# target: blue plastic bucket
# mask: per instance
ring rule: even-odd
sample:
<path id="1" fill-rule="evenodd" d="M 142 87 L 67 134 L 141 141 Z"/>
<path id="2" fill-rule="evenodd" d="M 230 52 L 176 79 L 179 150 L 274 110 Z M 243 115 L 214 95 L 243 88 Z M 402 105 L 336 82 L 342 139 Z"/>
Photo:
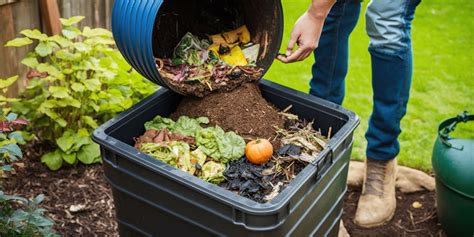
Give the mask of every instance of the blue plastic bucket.
<path id="1" fill-rule="evenodd" d="M 154 0 L 115 0 L 112 15 L 112 30 L 118 48 L 125 58 L 132 66 L 136 70 L 146 78 L 151 81 L 157 84 L 174 90 L 178 92 L 167 80 L 161 77 L 156 65 L 155 58 L 160 52 L 156 51 L 156 47 L 159 42 L 168 40 L 166 34 L 158 35 L 159 31 L 162 26 L 158 20 L 160 16 L 166 17 L 160 10 L 165 9 L 178 12 L 182 9 L 200 11 L 197 6 L 201 5 L 207 1 L 201 0 L 176 0 L 172 1 Z M 219 4 L 225 3 L 232 4 L 240 4 L 244 15 L 245 23 L 249 29 L 255 42 L 263 46 L 260 51 L 261 58 L 257 63 L 258 66 L 264 69 L 264 73 L 269 69 L 280 48 L 283 30 L 283 16 L 281 2 L 278 0 L 261 0 L 257 1 L 247 0 L 220 0 Z M 178 17 L 180 22 L 185 22 L 185 25 L 199 24 L 187 15 L 203 14 L 201 12 L 197 12 Z M 187 32 L 179 32 L 181 37 Z M 179 27 L 178 22 L 175 27 Z"/>

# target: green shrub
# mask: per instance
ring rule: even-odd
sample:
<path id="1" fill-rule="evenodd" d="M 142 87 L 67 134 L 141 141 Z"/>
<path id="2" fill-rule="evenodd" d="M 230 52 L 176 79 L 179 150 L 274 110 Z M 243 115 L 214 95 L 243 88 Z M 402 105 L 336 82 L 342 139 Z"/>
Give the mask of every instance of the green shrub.
<path id="1" fill-rule="evenodd" d="M 44 215 L 45 209 L 39 208 L 39 204 L 44 200 L 44 195 L 39 195 L 31 200 L 16 196 L 7 195 L 0 191 L 0 236 L 10 236 L 14 237 L 19 236 L 48 236 L 58 236 L 52 229 L 54 222 L 45 216 Z"/>
<path id="2" fill-rule="evenodd" d="M 0 111 L 0 176 L 3 171 L 11 171 L 12 169 L 11 163 L 23 158 L 23 154 L 18 144 L 24 144 L 24 141 L 22 133 L 14 130 L 20 126 L 28 125 L 28 121 L 18 118 L 17 114 L 11 113 L 6 116 Z"/>
<path id="3" fill-rule="evenodd" d="M 55 222 L 44 216 L 44 210 L 37 206 L 43 201 L 44 195 L 39 195 L 31 201 L 25 198 L 13 195 L 7 195 L 0 191 L 0 236 L 56 236 L 52 228 Z M 12 170 L 11 164 L 16 161 L 23 158 L 23 154 L 18 144 L 24 144 L 24 140 L 21 132 L 16 129 L 27 124 L 27 120 L 19 119 L 16 114 L 10 113 L 5 117 L 0 109 L 0 177 L 3 172 Z"/>
<path id="4" fill-rule="evenodd" d="M 156 90 L 157 86 L 145 80 L 135 71 L 131 67 L 114 47 L 114 43 L 111 32 L 100 28 L 92 29 L 86 26 L 82 31 L 74 26 L 85 17 L 78 16 L 67 19 L 60 19 L 63 26 L 62 34 L 49 37 L 37 30 L 22 30 L 21 35 L 26 36 L 9 41 L 5 46 L 14 47 L 21 47 L 37 41 L 37 46 L 21 62 L 30 68 L 28 85 L 17 100 L 0 97 L 0 102 L 7 103 L 13 112 L 20 114 L 31 122 L 30 128 L 41 142 L 48 143 L 56 149 L 43 155 L 41 159 L 51 170 L 57 170 L 65 163 L 72 165 L 79 163 L 90 164 L 102 161 L 100 157 L 99 146 L 91 140 L 90 136 L 92 131 L 100 124 L 113 117 L 117 113 L 126 109 Z M 15 80 L 14 76 L 4 81 L 8 83 Z"/>

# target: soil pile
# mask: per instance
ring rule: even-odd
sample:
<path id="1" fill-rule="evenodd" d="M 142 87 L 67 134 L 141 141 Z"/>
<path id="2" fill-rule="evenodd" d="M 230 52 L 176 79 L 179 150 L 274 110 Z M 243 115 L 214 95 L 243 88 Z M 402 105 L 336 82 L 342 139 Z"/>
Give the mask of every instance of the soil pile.
<path id="1" fill-rule="evenodd" d="M 265 138 L 272 141 L 276 134 L 275 126 L 280 128 L 284 128 L 285 119 L 278 113 L 277 109 L 266 101 L 262 96 L 257 84 L 253 83 L 246 83 L 230 92 L 217 93 L 213 93 L 204 98 L 186 97 L 182 100 L 176 112 L 171 115 L 171 119 L 176 119 L 183 115 L 196 118 L 203 116 L 209 118 L 211 126 L 216 125 L 220 126 L 226 131 L 234 131 L 246 139 L 257 138 Z M 280 144 L 272 144 L 275 146 Z"/>

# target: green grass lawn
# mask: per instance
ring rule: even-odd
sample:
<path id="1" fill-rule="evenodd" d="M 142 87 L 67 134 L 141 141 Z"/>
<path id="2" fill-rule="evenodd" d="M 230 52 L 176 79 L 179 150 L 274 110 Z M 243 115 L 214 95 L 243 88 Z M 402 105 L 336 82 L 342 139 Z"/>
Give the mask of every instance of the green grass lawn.
<path id="1" fill-rule="evenodd" d="M 400 137 L 401 149 L 398 163 L 427 171 L 431 170 L 431 156 L 433 144 L 437 134 L 437 126 L 443 120 L 456 115 L 466 109 L 474 114 L 474 80 L 473 76 L 474 34 L 474 7 L 469 0 L 460 0 L 447 2 L 440 0 L 430 0 L 421 2 L 418 8 L 413 25 L 413 42 L 415 63 L 414 75 L 408 112 L 402 123 L 402 133 Z M 355 135 L 355 143 L 353 155 L 353 159 L 364 159 L 365 153 L 366 141 L 364 137 L 372 107 L 371 70 L 370 56 L 367 50 L 369 39 L 366 35 L 365 30 L 364 7 L 357 27 L 351 37 L 350 60 L 349 72 L 347 78 L 347 92 L 344 106 L 358 114 L 361 119 L 361 124 Z M 264 77 L 295 89 L 307 92 L 311 75 L 311 66 L 314 61 L 311 56 L 307 61 L 286 65 L 276 61 L 271 69 Z M 282 0 L 284 6 L 285 20 L 285 34 L 282 49 L 286 46 L 292 26 L 297 19 L 309 6 L 309 0 Z M 458 127 L 464 131 L 455 134 L 464 137 L 474 138 L 474 122 Z M 363 1 L 365 6 L 368 1 Z"/>

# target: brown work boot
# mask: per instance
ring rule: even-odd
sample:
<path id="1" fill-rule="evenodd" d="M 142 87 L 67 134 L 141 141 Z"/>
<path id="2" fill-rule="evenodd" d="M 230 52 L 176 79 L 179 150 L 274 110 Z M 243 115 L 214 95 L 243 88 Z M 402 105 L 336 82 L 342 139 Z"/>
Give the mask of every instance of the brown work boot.
<path id="1" fill-rule="evenodd" d="M 395 187 L 396 171 L 396 160 L 384 161 L 370 160 L 372 159 L 366 158 L 366 164 L 367 168 L 365 173 L 363 189 L 359 201 L 354 221 L 358 225 L 362 227 L 368 228 L 382 225 L 389 221 L 393 217 L 396 207 Z"/>
<path id="2" fill-rule="evenodd" d="M 350 237 L 350 236 L 344 225 L 342 220 L 340 220 L 340 225 L 338 235 L 338 237 Z"/>

